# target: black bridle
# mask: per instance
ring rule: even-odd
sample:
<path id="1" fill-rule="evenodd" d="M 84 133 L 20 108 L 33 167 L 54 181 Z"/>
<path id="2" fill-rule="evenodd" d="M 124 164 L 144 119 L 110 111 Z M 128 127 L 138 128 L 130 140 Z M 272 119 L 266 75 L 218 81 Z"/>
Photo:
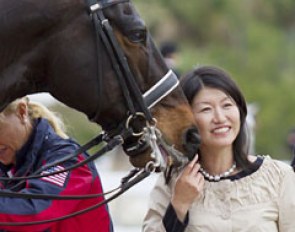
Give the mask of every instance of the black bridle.
<path id="1" fill-rule="evenodd" d="M 157 168 L 163 170 L 167 168 L 165 162 L 161 156 L 159 141 L 161 141 L 161 133 L 156 127 L 156 120 L 151 116 L 150 108 L 156 104 L 175 89 L 179 83 L 177 76 L 170 70 L 164 77 L 151 88 L 146 93 L 142 94 L 129 67 L 127 60 L 115 36 L 112 28 L 108 20 L 104 15 L 102 10 L 113 5 L 130 1 L 128 0 L 102 0 L 98 2 L 97 0 L 86 0 L 89 12 L 93 21 L 97 40 L 101 40 L 111 60 L 113 68 L 118 78 L 128 109 L 128 115 L 125 123 L 125 127 L 118 134 L 110 135 L 104 132 L 83 146 L 74 153 L 63 158 L 55 162 L 50 163 L 26 177 L 14 177 L 8 178 L 4 177 L 0 177 L 1 181 L 21 181 L 13 187 L 16 187 L 28 179 L 40 178 L 51 175 L 55 175 L 64 172 L 66 172 L 92 161 L 121 144 L 131 136 L 143 138 L 149 145 L 151 149 L 153 161 L 149 162 L 144 169 L 134 169 L 121 181 L 121 185 L 116 189 L 107 193 L 78 196 L 59 196 L 47 194 L 27 194 L 8 191 L 0 191 L 0 197 L 9 197 L 31 199 L 53 199 L 62 200 L 85 199 L 94 198 L 115 192 L 111 197 L 97 204 L 80 211 L 61 217 L 47 220 L 30 222 L 0 222 L 1 226 L 16 226 L 33 225 L 59 221 L 87 212 L 111 201 L 148 176 L 153 171 Z M 42 174 L 42 171 L 71 159 L 93 147 L 101 143 L 105 144 L 102 149 L 83 161 L 77 164 L 60 171 L 53 172 L 49 174 Z M 135 132 L 131 127 L 131 121 L 138 117 L 142 117 L 146 122 L 143 131 Z M 102 68 L 98 67 L 98 79 L 101 83 L 102 75 Z M 173 153 L 178 153 L 172 148 L 165 147 Z M 97 41 L 97 55 L 99 55 L 99 41 Z M 186 163 L 187 159 L 177 161 L 182 164 Z M 100 112 L 98 109 L 94 118 L 96 118 Z M 161 146 L 167 146 L 163 142 Z"/>
<path id="2" fill-rule="evenodd" d="M 130 115 L 135 115 L 138 111 L 143 113 L 147 121 L 151 123 L 153 122 L 153 118 L 145 103 L 141 93 L 135 81 L 135 79 L 130 69 L 126 58 L 115 36 L 112 28 L 108 20 L 104 15 L 103 10 L 104 9 L 113 5 L 121 3 L 129 2 L 129 0 L 115 0 L 101 1 L 98 4 L 97 0 L 86 0 L 87 4 L 88 4 L 95 30 L 97 43 L 96 44 L 98 49 L 99 40 L 101 40 L 111 60 L 112 65 L 118 79 L 119 84 L 123 93 L 125 101 L 126 101 L 128 110 Z M 100 82 L 102 78 L 102 73 L 99 71 L 98 76 Z M 100 113 L 98 109 L 96 115 Z M 99 68 L 102 70 L 102 67 Z M 99 54 L 99 50 L 97 53 Z"/>
<path id="3" fill-rule="evenodd" d="M 107 132 L 111 137 L 116 136 L 120 136 L 128 153 L 136 153 L 136 150 L 140 150 L 140 142 L 144 141 L 144 145 L 148 144 L 152 151 L 153 161 L 149 162 L 148 168 L 152 170 L 158 169 L 163 170 L 167 169 L 166 161 L 163 160 L 158 144 L 161 133 L 156 127 L 156 121 L 151 114 L 150 109 L 153 106 L 177 87 L 179 83 L 178 78 L 172 70 L 169 70 L 166 75 L 149 90 L 146 93 L 142 94 L 135 80 L 136 80 L 130 69 L 127 59 L 114 34 L 113 29 L 108 20 L 105 16 L 103 10 L 110 6 L 122 3 L 129 2 L 129 0 L 106 0 L 98 2 L 97 0 L 86 0 L 89 7 L 90 12 L 94 25 L 97 43 L 97 50 L 99 50 L 98 46 L 101 40 L 109 56 L 114 70 L 118 79 L 119 84 L 123 93 L 128 110 L 127 118 L 123 128 L 121 126 L 112 132 Z M 143 122 L 141 130 L 135 129 L 132 127 L 133 123 L 132 122 L 137 120 L 145 121 Z M 127 145 L 126 140 L 130 141 L 130 137 L 137 142 L 135 144 Z M 102 78 L 101 73 L 102 67 L 100 67 L 98 71 L 98 78 L 100 83 Z M 98 109 L 94 118 L 101 112 Z"/>

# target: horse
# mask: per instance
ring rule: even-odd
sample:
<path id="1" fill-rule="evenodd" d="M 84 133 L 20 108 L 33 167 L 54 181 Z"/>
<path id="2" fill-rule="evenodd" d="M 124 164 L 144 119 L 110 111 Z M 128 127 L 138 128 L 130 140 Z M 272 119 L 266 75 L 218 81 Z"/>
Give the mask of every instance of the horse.
<path id="1" fill-rule="evenodd" d="M 150 161 L 156 158 L 150 155 L 155 150 L 163 156 L 164 169 L 182 164 L 182 157 L 191 158 L 197 151 L 195 144 L 198 138 L 193 115 L 180 87 L 173 83 L 174 88 L 150 103 L 148 99 L 152 98 L 151 90 L 158 89 L 163 79 L 170 80 L 173 73 L 169 70 L 155 44 L 144 22 L 137 12 L 133 4 L 128 0 L 102 0 L 98 1 L 86 0 L 1 0 L 0 8 L 0 112 L 14 99 L 33 93 L 47 92 L 68 106 L 82 112 L 92 121 L 98 123 L 109 136 L 115 136 L 123 128 L 132 127 L 132 132 L 128 134 L 122 143 L 126 152 L 130 157 L 131 164 L 136 167 L 145 167 Z M 146 146 L 146 141 L 154 136 L 160 136 L 164 144 L 151 141 L 152 146 Z M 174 158 L 169 158 L 171 153 L 175 153 Z M 120 76 L 128 76 L 127 80 Z M 152 132 L 146 133 L 150 128 Z M 97 23 L 92 23 L 95 18 Z"/>

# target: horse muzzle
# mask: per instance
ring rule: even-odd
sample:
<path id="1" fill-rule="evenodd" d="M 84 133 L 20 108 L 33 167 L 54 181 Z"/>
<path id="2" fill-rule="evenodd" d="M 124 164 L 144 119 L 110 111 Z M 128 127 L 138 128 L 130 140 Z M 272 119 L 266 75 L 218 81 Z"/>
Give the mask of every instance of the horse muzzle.
<path id="1" fill-rule="evenodd" d="M 183 151 L 182 152 L 175 148 L 174 145 L 169 145 L 164 139 L 160 130 L 154 126 L 144 128 L 143 136 L 138 139 L 133 138 L 132 144 L 130 141 L 123 144 L 123 148 L 126 153 L 130 158 L 131 164 L 136 167 L 144 168 L 151 172 L 160 172 L 172 168 L 180 169 L 187 164 L 189 160 L 192 160 L 194 156 L 197 152 L 200 142 L 200 137 L 198 133 L 198 130 L 194 127 L 189 128 L 183 135 Z"/>
<path id="2" fill-rule="evenodd" d="M 185 153 L 189 160 L 192 160 L 197 153 L 198 151 L 201 140 L 198 130 L 196 127 L 191 127 L 184 133 L 183 142 L 184 140 L 183 148 L 184 146 Z"/>

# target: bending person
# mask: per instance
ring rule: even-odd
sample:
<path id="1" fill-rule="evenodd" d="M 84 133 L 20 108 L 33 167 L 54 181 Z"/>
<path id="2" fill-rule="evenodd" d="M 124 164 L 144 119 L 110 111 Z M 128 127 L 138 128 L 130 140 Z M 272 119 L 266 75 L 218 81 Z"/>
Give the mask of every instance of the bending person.
<path id="1" fill-rule="evenodd" d="M 28 176 L 41 168 L 45 165 L 61 159 L 67 155 L 73 154 L 80 146 L 72 140 L 68 138 L 63 129 L 61 121 L 54 114 L 41 104 L 31 102 L 25 97 L 12 102 L 0 115 L 0 176 L 5 177 L 23 177 Z M 32 199 L 0 197 L 0 231 L 18 231 L 33 232 L 37 231 L 64 232 L 87 232 L 91 231 L 104 232 L 113 231 L 111 219 L 106 204 L 100 207 L 85 213 L 64 220 L 25 226 L 6 226 L 2 223 L 20 223 L 44 221 L 54 219 L 58 219 L 66 215 L 85 209 L 101 202 L 105 198 L 101 197 L 81 200 L 62 200 Z M 18 181 L 14 180 L 10 181 L 2 180 L 0 184 L 0 191 L 11 193 L 16 192 L 20 193 L 51 194 L 60 196 L 65 195 L 77 195 L 98 194 L 103 192 L 102 186 L 99 176 L 93 163 L 92 162 L 70 171 L 50 176 L 37 179 L 29 179 L 25 181 Z M 72 159 L 60 164 L 53 166 L 42 173 L 48 173 L 65 169 L 89 157 L 85 152 Z"/>

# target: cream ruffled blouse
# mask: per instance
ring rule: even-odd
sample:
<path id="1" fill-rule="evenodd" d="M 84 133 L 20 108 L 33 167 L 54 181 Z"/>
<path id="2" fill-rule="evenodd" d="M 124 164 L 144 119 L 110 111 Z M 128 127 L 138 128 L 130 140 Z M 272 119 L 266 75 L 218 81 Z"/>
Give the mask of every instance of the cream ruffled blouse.
<path id="1" fill-rule="evenodd" d="M 205 181 L 204 191 L 201 197 L 194 203 L 189 211 L 189 223 L 184 232 L 289 232 L 295 232 L 295 174 L 292 168 L 288 165 L 282 162 L 274 160 L 266 156 L 260 168 L 255 172 L 245 177 L 232 181 L 227 179 L 219 182 L 211 182 Z M 175 179 L 170 186 L 164 185 L 164 178 L 161 176 L 157 182 L 151 194 L 149 209 L 144 220 L 143 229 L 144 232 L 165 232 L 162 220 L 171 199 L 171 192 L 175 184 Z"/>

